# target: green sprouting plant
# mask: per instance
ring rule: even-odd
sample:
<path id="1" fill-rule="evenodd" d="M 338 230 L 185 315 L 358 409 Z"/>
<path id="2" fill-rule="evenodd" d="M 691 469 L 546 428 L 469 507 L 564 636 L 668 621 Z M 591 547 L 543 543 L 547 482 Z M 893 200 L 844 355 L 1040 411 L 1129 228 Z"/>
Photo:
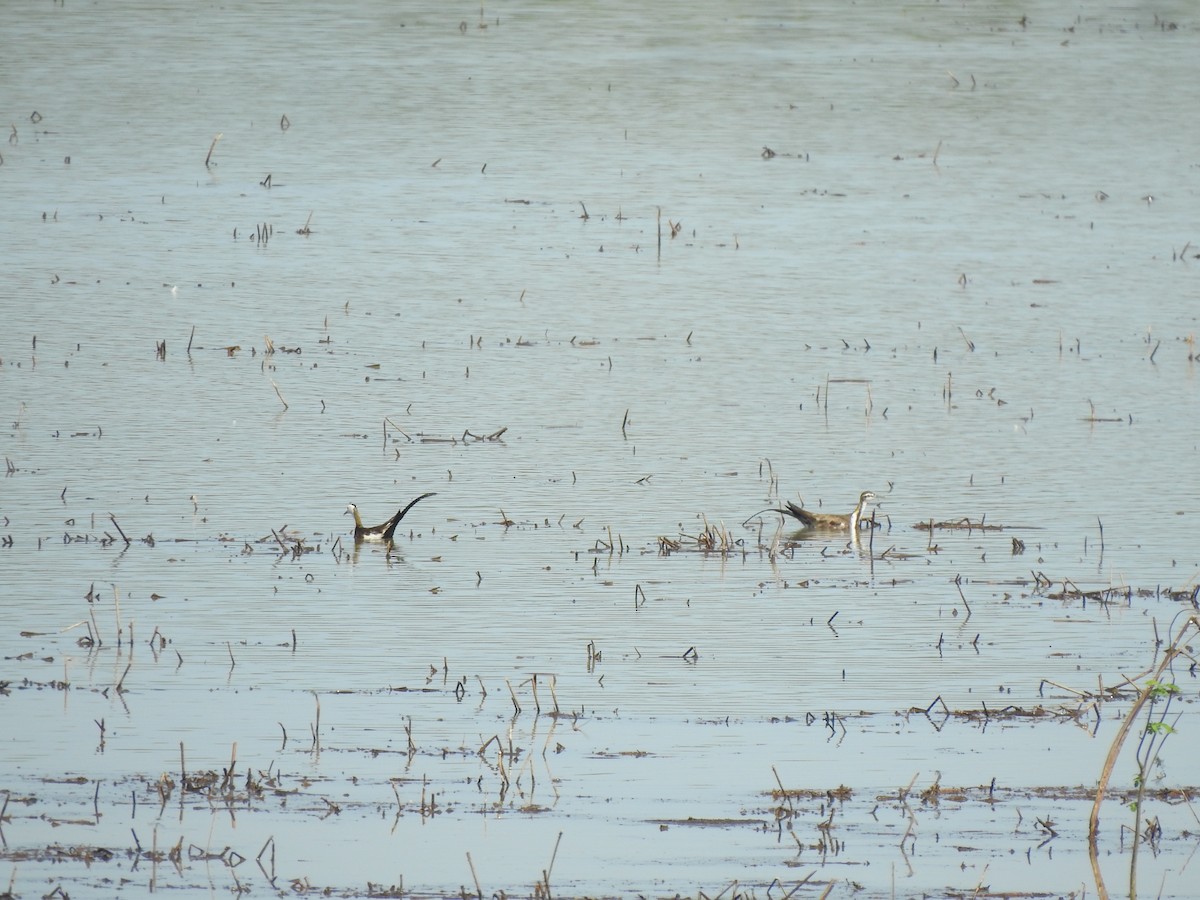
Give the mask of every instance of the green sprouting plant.
<path id="1" fill-rule="evenodd" d="M 1187 639 L 1200 633 L 1200 612 L 1193 611 L 1179 617 L 1181 622 L 1156 665 L 1141 676 L 1138 695 L 1116 734 L 1103 767 L 1089 822 L 1089 850 L 1093 871 L 1101 897 L 1107 897 L 1100 871 L 1097 843 L 1100 807 L 1122 746 L 1129 733 L 1145 711 L 1144 725 L 1141 730 L 1136 755 L 1136 771 L 1134 779 L 1136 798 L 1129 806 L 1135 817 L 1129 875 L 1129 900 L 1137 900 L 1136 879 L 1138 850 L 1143 838 L 1142 831 L 1143 802 L 1147 783 L 1153 769 L 1161 766 L 1161 753 L 1166 740 L 1176 732 L 1173 722 L 1167 722 L 1173 699 L 1180 689 L 1173 681 L 1164 681 L 1164 677 L 1173 674 L 1173 664 L 1180 656 L 1196 664 L 1194 652 Z M 1152 820 L 1147 829 L 1147 839 L 1154 840 L 1162 831 Z"/>
<path id="2" fill-rule="evenodd" d="M 1180 692 L 1179 685 L 1149 678 L 1143 688 L 1147 696 L 1146 715 L 1146 724 L 1140 738 L 1136 754 L 1137 770 L 1134 779 L 1134 785 L 1137 789 L 1137 799 L 1130 804 L 1130 809 L 1135 813 L 1134 842 L 1133 852 L 1136 857 L 1141 824 L 1140 817 L 1143 798 L 1150 770 L 1159 764 L 1161 750 L 1167 738 L 1175 732 L 1175 728 L 1165 720 L 1173 697 Z"/>

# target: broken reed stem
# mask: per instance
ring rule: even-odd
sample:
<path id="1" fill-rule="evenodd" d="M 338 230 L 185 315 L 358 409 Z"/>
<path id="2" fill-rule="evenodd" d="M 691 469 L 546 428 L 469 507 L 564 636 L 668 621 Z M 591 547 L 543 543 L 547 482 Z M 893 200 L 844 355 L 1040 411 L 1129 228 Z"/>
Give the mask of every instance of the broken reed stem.
<path id="1" fill-rule="evenodd" d="M 794 806 L 788 793 L 782 782 L 781 778 L 775 766 L 772 764 L 772 771 L 775 777 L 781 793 L 781 801 L 786 802 L 790 810 L 794 813 Z"/>
<path id="2" fill-rule="evenodd" d="M 127 665 L 115 688 L 116 693 L 121 693 L 123 689 L 123 683 L 132 666 L 132 660 Z"/>
<path id="3" fill-rule="evenodd" d="M 1078 698 L 1083 699 L 1087 697 L 1087 692 L 1076 689 L 1051 680 L 1043 678 L 1039 685 L 1039 691 L 1043 685 L 1049 685 L 1074 695 Z M 1101 694 L 1104 692 L 1101 686 Z"/>
<path id="4" fill-rule="evenodd" d="M 390 417 L 385 416 L 383 422 L 383 442 L 386 449 L 388 434 L 388 426 L 390 425 L 392 429 L 403 435 L 408 442 L 413 442 L 413 438 L 396 424 Z"/>
<path id="5" fill-rule="evenodd" d="M 90 621 L 90 625 L 88 625 L 89 632 L 89 636 L 94 646 L 99 646 L 103 644 L 100 634 L 98 623 L 96 622 L 94 605 L 90 604 L 88 609 Z M 83 624 L 88 624 L 86 619 Z"/>
<path id="6" fill-rule="evenodd" d="M 116 626 L 117 642 L 118 649 L 122 644 L 122 630 L 120 616 L 120 606 L 119 591 L 116 585 L 113 585 L 114 597 L 114 610 Z"/>
<path id="7" fill-rule="evenodd" d="M 548 868 L 543 873 L 543 878 L 544 884 L 547 889 L 547 896 L 549 896 L 549 878 L 555 862 L 563 834 L 564 833 L 560 831 L 557 837 L 555 845 Z"/>
<path id="8" fill-rule="evenodd" d="M 117 522 L 114 515 L 110 513 L 109 516 L 112 523 L 118 532 L 119 532 L 127 547 L 131 545 L 131 540 L 127 537 Z"/>
<path id="9" fill-rule="evenodd" d="M 218 132 L 215 136 L 211 144 L 205 160 L 206 169 L 210 167 L 210 162 L 217 145 L 223 137 L 223 133 Z"/>
<path id="10" fill-rule="evenodd" d="M 226 792 L 232 791 L 234 787 L 233 780 L 236 768 L 237 750 L 237 743 L 235 740 L 232 745 L 230 765 L 222 774 L 221 789 Z"/>
<path id="11" fill-rule="evenodd" d="M 283 406 L 285 411 L 289 408 L 289 406 L 282 396 L 282 395 L 277 385 L 273 379 L 271 379 L 271 383 L 277 395 Z"/>
<path id="12" fill-rule="evenodd" d="M 494 742 L 496 743 L 498 747 L 501 746 L 499 736 L 495 734 L 490 738 L 481 746 L 477 752 L 478 755 L 482 757 L 489 746 Z"/>
<path id="13" fill-rule="evenodd" d="M 275 853 L 275 844 L 273 835 L 268 837 L 262 848 L 256 858 L 256 861 L 261 861 L 265 853 L 270 849 L 271 853 L 269 858 L 273 868 Z"/>
<path id="14" fill-rule="evenodd" d="M 469 851 L 467 851 L 466 856 L 475 884 L 479 900 L 483 900 L 483 896 L 479 880 Z"/>
<path id="15" fill-rule="evenodd" d="M 320 706 L 319 695 L 314 691 L 312 691 L 316 705 L 316 716 L 315 723 L 312 727 L 313 750 L 319 750 L 320 710 Z"/>
<path id="16" fill-rule="evenodd" d="M 965 608 L 966 607 L 968 619 L 971 614 L 971 610 L 962 590 L 960 580 L 956 577 L 955 583 Z"/>

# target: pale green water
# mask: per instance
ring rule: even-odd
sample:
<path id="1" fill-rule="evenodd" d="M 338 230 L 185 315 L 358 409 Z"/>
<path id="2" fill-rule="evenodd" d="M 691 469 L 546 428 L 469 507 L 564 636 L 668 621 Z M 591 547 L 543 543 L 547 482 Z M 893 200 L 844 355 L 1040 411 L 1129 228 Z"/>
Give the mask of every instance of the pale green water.
<path id="1" fill-rule="evenodd" d="M 870 798 L 918 782 L 1013 789 L 1094 784 L 1120 710 L 1106 706 L 1101 726 L 935 724 L 904 714 L 941 696 L 951 709 L 1077 705 L 1043 678 L 1083 691 L 1142 672 L 1181 604 L 1152 593 L 1197 585 L 1196 252 L 1197 127 L 1171 94 L 1200 76 L 1194 13 L 1187 6 L 1152 11 L 858 6 L 826 8 L 524 4 L 478 7 L 265 5 L 232 9 L 64 6 L 1 9 L 0 102 L 16 133 L 1 149 L 0 450 L 12 468 L 0 487 L 0 654 L 6 681 L 0 788 L 45 804 L 9 807 L 8 848 L 143 843 L 232 846 L 250 859 L 273 833 L 283 877 L 363 892 L 367 881 L 444 894 L 470 884 L 469 851 L 487 891 L 527 892 L 564 834 L 551 881 L 559 894 L 715 893 L 731 881 L 854 880 L 871 896 L 975 889 L 1072 891 L 1087 883 L 1085 806 L 1015 798 L 1025 823 L 973 806 L 941 825 L 925 811 L 920 853 L 899 853 L 908 818 L 872 819 Z M 174 799 L 164 814 L 140 778 L 176 771 L 182 741 L 195 770 L 247 765 L 315 779 L 305 802 L 249 804 L 240 818 Z M 809 541 L 772 560 L 743 520 L 781 495 L 844 512 L 868 486 L 884 497 L 873 553 Z M 843 855 L 820 860 L 774 832 L 772 765 L 792 789 L 851 788 Z M 349 556 L 347 501 L 377 521 L 426 489 L 391 562 L 376 549 Z M 1187 896 L 1187 809 L 1158 805 L 1169 840 L 1143 873 L 1168 896 Z M 98 878 L 148 878 L 125 860 L 90 872 L 17 865 L 19 893 L 58 876 L 73 895 L 107 894 Z M 659 536 L 696 535 L 706 518 L 744 543 L 731 555 L 658 554 Z M 1112 606 L 1050 599 L 1066 579 L 1085 589 L 1125 585 L 1153 592 Z M 473 752 L 511 727 L 524 777 L 505 792 L 496 762 Z M 157 882 L 197 893 L 232 883 L 227 871 L 193 863 Z M 61 790 L 41 782 L 73 774 L 103 781 L 99 824 L 49 827 L 44 806 L 75 822 L 92 814 L 94 783 Z M 1182 678 L 1187 704 L 1164 784 L 1198 783 L 1183 747 L 1196 687 Z M 1017 530 L 926 535 L 914 523 L 968 517 Z M 432 821 L 414 814 L 423 776 L 453 807 Z M 546 713 L 549 680 L 574 721 L 534 718 L 531 673 Z M 1054 811 L 1065 835 L 1047 851 L 1029 820 Z M 746 828 L 658 827 L 687 816 L 747 820 Z M 92 611 L 106 646 L 90 653 L 74 644 Z M 316 552 L 282 556 L 271 532 L 284 529 Z M 1118 880 L 1119 804 L 1105 815 Z M 321 754 L 310 753 L 316 691 L 321 698 Z M 399 825 L 388 777 L 406 777 Z M 154 659 L 145 642 L 156 627 L 171 643 Z M 963 857 L 948 836 L 967 832 L 979 850 Z M 419 754 L 407 762 L 404 725 L 411 716 Z M 448 442 L 504 429 L 502 441 Z M 796 826 L 808 843 L 822 812 Z"/>

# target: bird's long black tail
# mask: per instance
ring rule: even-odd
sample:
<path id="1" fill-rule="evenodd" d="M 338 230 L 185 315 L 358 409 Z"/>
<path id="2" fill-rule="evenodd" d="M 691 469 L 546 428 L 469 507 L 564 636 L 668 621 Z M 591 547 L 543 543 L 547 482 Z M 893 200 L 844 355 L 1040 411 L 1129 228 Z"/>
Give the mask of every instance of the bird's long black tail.
<path id="1" fill-rule="evenodd" d="M 794 503 L 788 502 L 788 506 L 792 509 L 783 509 L 771 507 L 766 508 L 745 519 L 742 524 L 745 525 L 755 518 L 767 512 L 771 512 L 781 514 L 786 516 L 790 515 L 799 519 L 801 517 L 795 512 L 800 507 L 796 507 Z"/>
<path id="2" fill-rule="evenodd" d="M 383 540 L 387 543 L 391 544 L 396 528 L 400 522 L 413 506 L 422 500 L 435 495 L 437 492 L 429 492 L 418 496 L 401 509 L 389 523 L 383 534 Z"/>

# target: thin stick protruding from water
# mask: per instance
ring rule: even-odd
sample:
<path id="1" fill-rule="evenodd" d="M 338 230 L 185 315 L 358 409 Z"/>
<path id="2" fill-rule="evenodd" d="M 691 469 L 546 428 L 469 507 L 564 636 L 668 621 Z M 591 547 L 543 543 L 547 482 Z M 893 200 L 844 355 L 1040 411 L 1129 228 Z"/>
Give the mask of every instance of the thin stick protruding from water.
<path id="1" fill-rule="evenodd" d="M 282 396 L 282 395 L 277 385 L 273 379 L 271 379 L 271 383 L 275 391 L 283 406 L 285 411 L 289 408 L 289 406 Z"/>
<path id="2" fill-rule="evenodd" d="M 383 422 L 383 437 L 384 447 L 386 448 L 388 437 L 388 426 L 390 425 L 393 430 L 399 432 L 409 443 L 413 442 L 413 438 L 396 424 L 390 417 L 385 416 Z"/>
<path id="3" fill-rule="evenodd" d="M 211 144 L 207 156 L 206 154 L 205 164 L 206 168 L 209 168 L 211 159 L 219 142 L 223 137 L 223 133 L 218 132 L 215 136 Z"/>
<path id="4" fill-rule="evenodd" d="M 235 740 L 232 744 L 230 766 L 223 774 L 223 781 L 222 779 L 223 788 L 227 790 L 232 789 L 232 785 L 234 774 L 236 768 L 237 754 L 237 743 Z"/>
<path id="5" fill-rule="evenodd" d="M 131 544 L 131 540 L 127 537 L 117 522 L 114 515 L 110 513 L 109 516 L 112 523 L 119 532 L 127 547 Z"/>
<path id="6" fill-rule="evenodd" d="M 123 630 L 121 625 L 120 608 L 120 600 L 118 587 L 114 583 L 113 587 L 114 597 L 114 609 L 117 639 L 117 645 L 119 649 L 122 645 Z"/>
<path id="7" fill-rule="evenodd" d="M 476 887 L 479 900 L 483 900 L 483 895 L 477 874 L 469 851 L 467 851 L 466 856 Z"/>
<path id="8" fill-rule="evenodd" d="M 123 691 L 123 683 L 132 666 L 132 660 L 127 665 L 121 677 L 115 687 L 115 692 L 119 694 Z"/>
<path id="9" fill-rule="evenodd" d="M 956 578 L 954 582 L 957 588 L 963 603 L 967 611 L 967 619 L 969 619 L 972 613 L 961 586 L 961 575 L 955 577 Z"/>
<path id="10" fill-rule="evenodd" d="M 271 873 L 274 873 L 275 851 L 275 840 L 272 834 L 266 841 L 255 860 L 261 863 L 264 855 L 270 850 L 269 860 Z"/>
<path id="11" fill-rule="evenodd" d="M 772 764 L 772 771 L 779 786 L 781 797 L 781 802 L 787 804 L 790 811 L 794 812 L 794 805 L 789 795 L 775 766 Z"/>
<path id="12" fill-rule="evenodd" d="M 316 705 L 316 715 L 315 724 L 310 726 L 312 734 L 313 748 L 314 751 L 319 751 L 320 710 L 320 703 L 319 696 L 316 691 L 312 691 Z"/>
<path id="13" fill-rule="evenodd" d="M 550 897 L 549 886 L 550 876 L 555 862 L 563 834 L 560 830 L 557 838 L 549 866 L 543 872 L 543 884 L 545 888 L 545 896 Z"/>

